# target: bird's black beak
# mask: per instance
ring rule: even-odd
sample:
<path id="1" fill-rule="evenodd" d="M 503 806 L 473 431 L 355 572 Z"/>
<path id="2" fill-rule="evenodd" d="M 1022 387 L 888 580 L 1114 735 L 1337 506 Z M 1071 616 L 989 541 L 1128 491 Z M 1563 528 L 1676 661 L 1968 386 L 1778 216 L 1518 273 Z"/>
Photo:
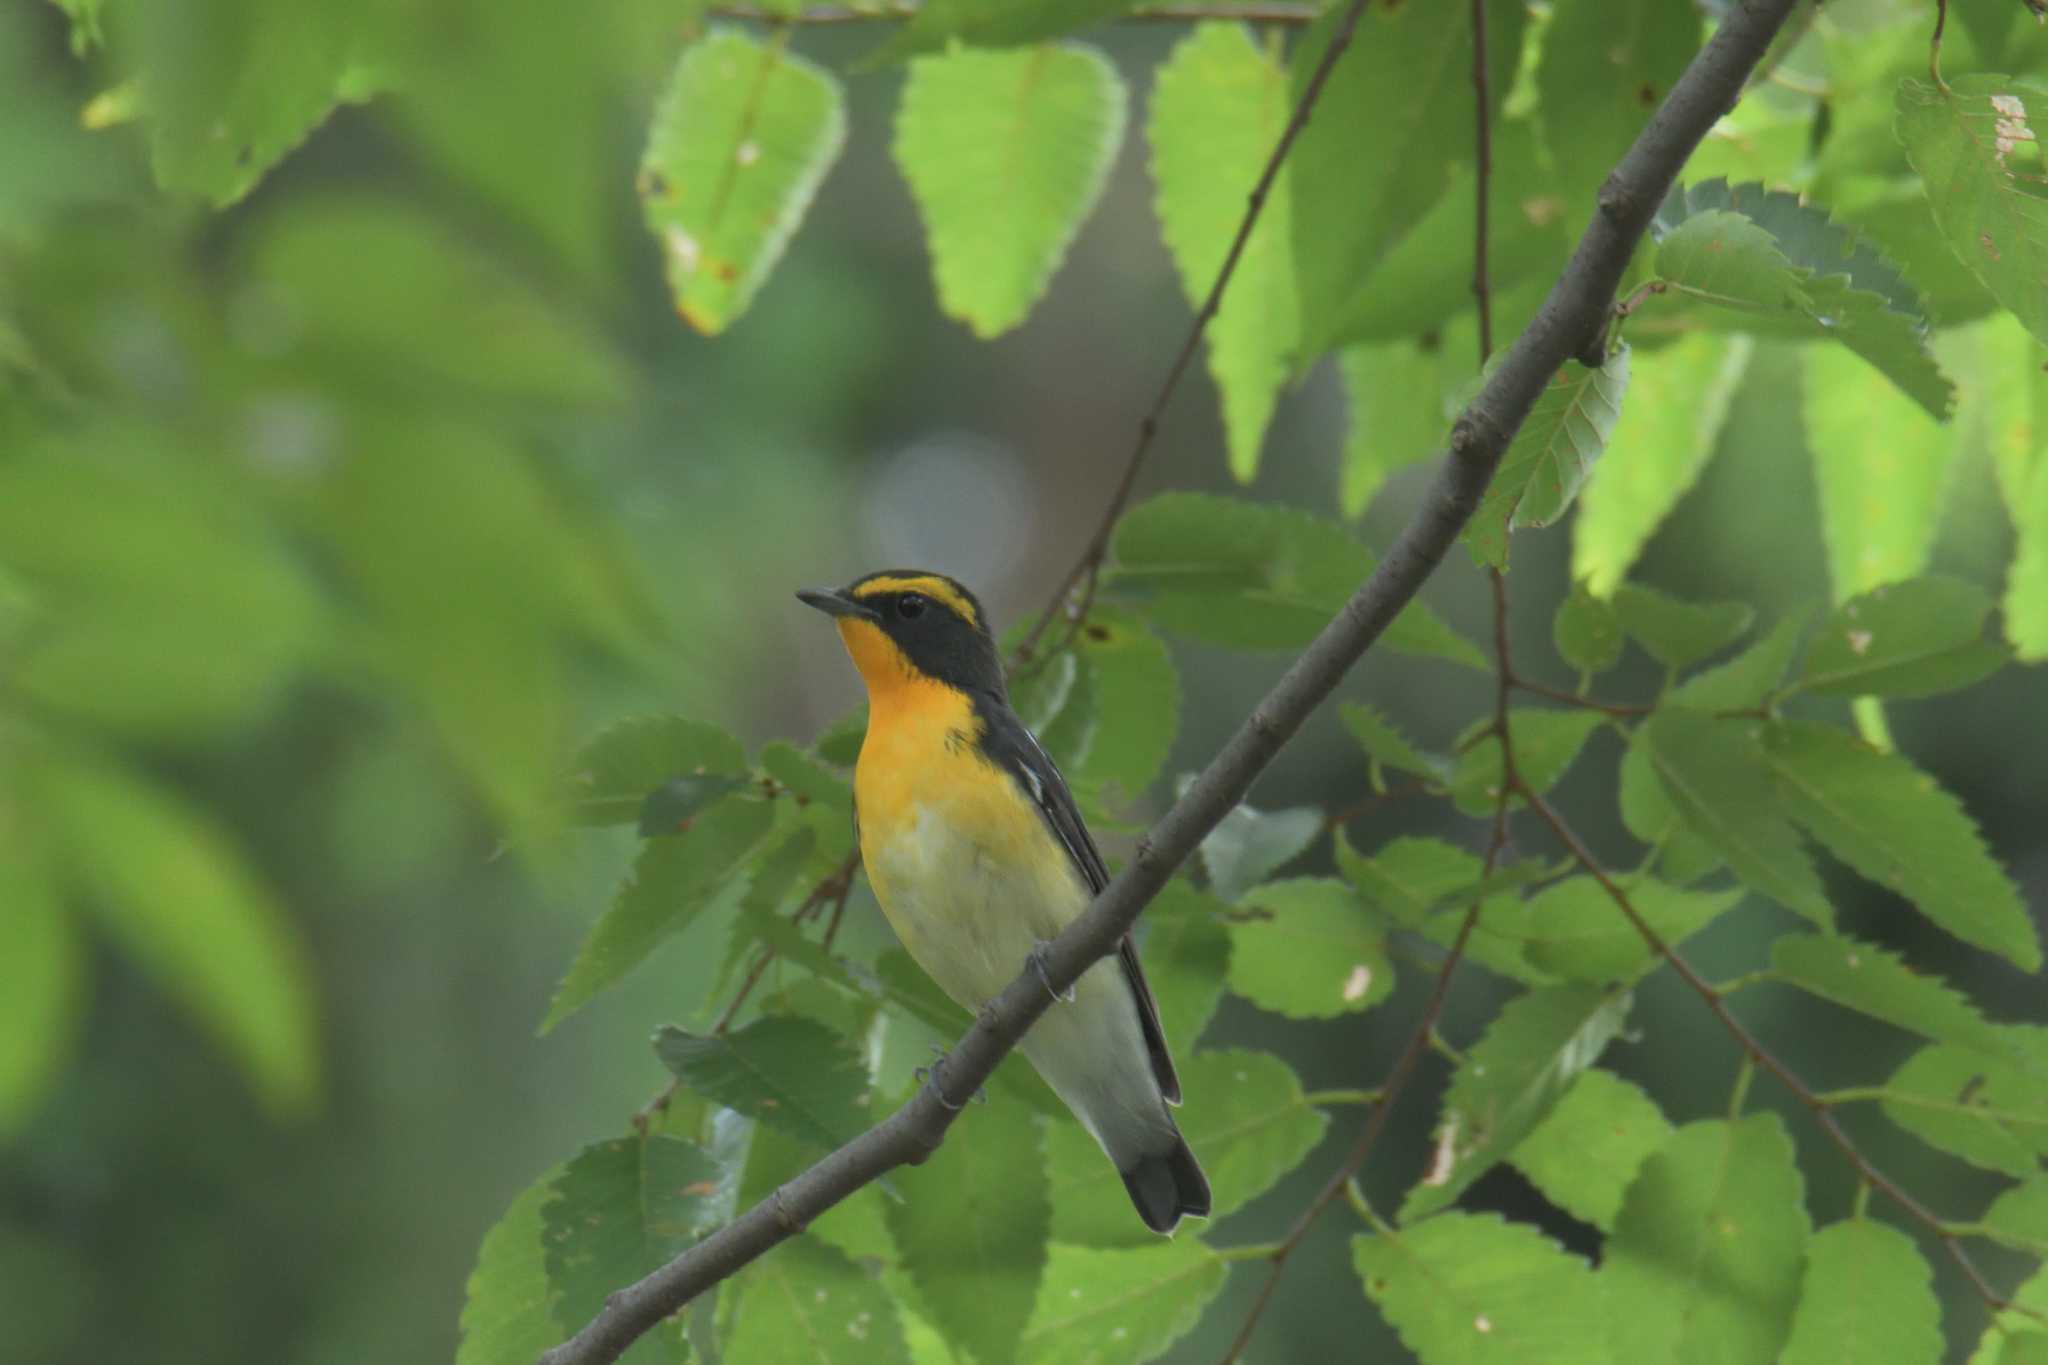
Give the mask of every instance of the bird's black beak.
<path id="1" fill-rule="evenodd" d="M 852 597 L 842 590 L 805 588 L 797 590 L 796 597 L 807 605 L 834 617 L 851 617 L 877 622 L 881 617 L 878 611 Z"/>

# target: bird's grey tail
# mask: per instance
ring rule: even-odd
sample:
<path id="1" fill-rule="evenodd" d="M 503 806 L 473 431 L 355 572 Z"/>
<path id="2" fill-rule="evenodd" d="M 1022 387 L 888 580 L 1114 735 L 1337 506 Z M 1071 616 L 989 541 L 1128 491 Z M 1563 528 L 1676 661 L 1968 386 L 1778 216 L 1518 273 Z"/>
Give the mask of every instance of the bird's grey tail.
<path id="1" fill-rule="evenodd" d="M 1169 1150 L 1142 1157 L 1119 1172 L 1135 1207 L 1146 1225 L 1156 1232 L 1170 1235 L 1183 1215 L 1207 1216 L 1211 1208 L 1211 1192 L 1206 1178 L 1187 1143 L 1175 1131 L 1174 1144 Z"/>

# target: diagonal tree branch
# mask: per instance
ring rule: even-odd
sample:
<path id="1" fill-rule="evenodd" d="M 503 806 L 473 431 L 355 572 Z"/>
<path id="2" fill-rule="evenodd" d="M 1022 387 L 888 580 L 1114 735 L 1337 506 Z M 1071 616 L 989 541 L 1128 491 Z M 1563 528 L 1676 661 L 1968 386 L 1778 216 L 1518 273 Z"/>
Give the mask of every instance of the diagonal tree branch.
<path id="1" fill-rule="evenodd" d="M 1241 800 L 1258 774 L 1421 588 L 1469 521 L 1515 431 L 1562 362 L 1598 344 L 1619 280 L 1654 211 L 1692 150 L 1731 103 L 1797 0 L 1745 0 L 1735 6 L 1674 87 L 1599 193 L 1597 208 L 1570 261 L 1533 320 L 1453 426 L 1448 454 L 1419 508 L 1371 577 L 1284 673 L 1196 781 L 1139 842 L 1132 858 L 1084 913 L 990 1003 L 928 1083 L 890 1117 L 832 1153 L 664 1267 L 611 1295 L 592 1323 L 542 1357 L 543 1365 L 599 1365 L 613 1360 L 650 1328 L 891 1169 L 920 1161 L 937 1148 L 958 1112 L 1025 1032 L 1086 969 L 1114 950 L 1147 904 L 1211 829 Z"/>

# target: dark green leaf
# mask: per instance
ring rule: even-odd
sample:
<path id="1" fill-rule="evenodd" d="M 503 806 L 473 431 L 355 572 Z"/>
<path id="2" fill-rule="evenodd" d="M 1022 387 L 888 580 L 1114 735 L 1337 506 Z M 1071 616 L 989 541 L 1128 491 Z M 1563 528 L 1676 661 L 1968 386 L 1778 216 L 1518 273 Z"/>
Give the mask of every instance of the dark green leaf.
<path id="1" fill-rule="evenodd" d="M 1508 1222 L 1498 1215 L 1451 1212 L 1420 1224 L 1352 1238 L 1353 1261 L 1367 1293 L 1419 1360 L 1442 1365 L 1578 1365 L 1606 1358 L 1601 1286 L 1590 1266 L 1526 1224 Z"/>
<path id="2" fill-rule="evenodd" d="M 1328 1018 L 1369 1008 L 1389 996 L 1395 980 L 1382 925 L 1364 909 L 1352 888 L 1340 880 L 1307 878 L 1266 883 L 1249 889 L 1231 922 L 1230 984 L 1233 991 L 1257 1005 L 1293 1018 Z"/>
<path id="3" fill-rule="evenodd" d="M 1135 1365 L 1154 1358 L 1193 1327 L 1226 1278 L 1228 1265 L 1198 1240 L 1186 1237 L 1134 1250 L 1102 1250 L 1054 1244 L 1033 1320 L 1021 1343 L 1021 1357 L 1032 1365 Z"/>
<path id="4" fill-rule="evenodd" d="M 1155 623 L 1199 641 L 1235 648 L 1296 649 L 1308 642 L 1368 578 L 1376 564 L 1374 556 L 1335 523 L 1286 508 L 1192 493 L 1167 493 L 1141 504 L 1121 521 L 1114 543 L 1116 588 L 1144 599 Z M 1445 659 L 1486 671 L 1489 666 L 1479 650 L 1420 604 L 1410 604 L 1388 629 L 1383 643 L 1401 652 Z"/>
<path id="5" fill-rule="evenodd" d="M 1939 1303 L 1934 1293 L 1931 1271 L 1911 1237 L 1885 1224 L 1859 1218 L 1822 1228 L 1809 1243 L 1806 1268 L 1790 1336 L 1779 1359 L 1782 1365 L 1938 1365 L 1943 1353 Z"/>
<path id="6" fill-rule="evenodd" d="M 686 832 L 692 819 L 712 803 L 749 785 L 746 778 L 706 775 L 697 775 L 669 779 L 647 795 L 640 808 L 638 831 L 644 838 Z"/>
<path id="7" fill-rule="evenodd" d="M 1052 1207 L 1036 1118 L 1019 1104 L 1007 1101 L 975 1108 L 954 1125 L 945 1142 L 921 1164 L 900 1177 L 904 1198 L 887 1204 L 886 1219 L 903 1266 L 917 1286 L 923 1306 L 951 1344 L 984 1365 L 996 1365 L 1015 1360 L 1019 1338 L 1031 1316 L 1045 1262 Z"/>
<path id="8" fill-rule="evenodd" d="M 1452 768 L 1451 759 L 1419 750 L 1387 719 L 1368 705 L 1346 702 L 1339 709 L 1343 724 L 1376 763 L 1405 772 L 1431 783 L 1448 782 Z"/>
<path id="9" fill-rule="evenodd" d="M 1573 877 L 1545 889 L 1517 914 L 1515 929 L 1489 907 L 1481 922 L 1497 933 L 1526 939 L 1525 956 L 1539 969 L 1566 980 L 1605 982 L 1633 980 L 1658 963 L 1644 939 L 1598 882 L 1588 877 Z M 1691 892 L 1638 876 L 1626 886 L 1631 905 L 1667 945 L 1676 947 L 1738 904 L 1741 891 Z"/>
<path id="10" fill-rule="evenodd" d="M 640 849 L 633 873 L 587 937 L 556 992 L 541 1027 L 544 1033 L 641 963 L 660 942 L 683 927 L 732 887 L 775 824 L 775 803 L 742 795 L 725 797 L 694 817 L 688 830 L 677 836 L 651 840 Z"/>
<path id="11" fill-rule="evenodd" d="M 1885 1085 L 1883 1110 L 1894 1123 L 1933 1146 L 1974 1165 L 2024 1179 L 2039 1173 L 2042 1157 L 2048 1157 L 2048 1086 L 2041 1078 L 2048 1056 L 2040 1029 L 2001 1029 L 2009 1046 L 2026 1049 L 2028 1065 L 2002 1064 L 1979 1051 L 1940 1043 L 1920 1050 Z"/>
<path id="12" fill-rule="evenodd" d="M 1747 605 L 1736 602 L 1697 604 L 1684 602 L 1654 590 L 1627 583 L 1614 592 L 1612 602 L 1626 632 L 1668 670 L 1682 670 L 1720 651 L 1748 632 L 1755 615 Z"/>
<path id="13" fill-rule="evenodd" d="M 1580 584 L 1561 602 L 1553 618 L 1552 631 L 1553 641 L 1559 655 L 1567 664 L 1582 674 L 1598 674 L 1619 663 L 1624 645 L 1624 635 L 1618 616 L 1609 602 L 1592 594 L 1586 585 Z M 1582 515 L 1579 525 L 1583 527 L 1585 519 Z"/>
<path id="14" fill-rule="evenodd" d="M 1536 72 L 1538 109 L 1546 144 L 1559 173 L 1557 191 L 1566 198 L 1574 225 L 1587 219 L 1601 181 L 1622 157 L 1701 43 L 1700 14 L 1687 5 L 1642 4 L 1613 7 L 1596 0 L 1568 0 L 1553 7 Z"/>
<path id="15" fill-rule="evenodd" d="M 1674 1130 L 1653 1101 L 1636 1085 L 1598 1068 L 1588 1068 L 1571 1081 L 1550 1112 L 1512 1151 L 1508 1158 L 1552 1204 L 1607 1233 L 1612 1231 L 1627 1189 L 1644 1161 L 1668 1142 Z"/>
<path id="16" fill-rule="evenodd" d="M 1183 1054 L 1193 1049 L 1220 1002 L 1225 987 L 1230 951 L 1230 937 L 1223 920 L 1227 905 L 1178 878 L 1167 885 L 1147 908 L 1141 922 L 1140 955 L 1158 1006 L 1162 1027 L 1170 1047 Z"/>
<path id="17" fill-rule="evenodd" d="M 1009 0 L 940 0 L 918 6 L 904 30 L 874 53 L 873 62 L 890 62 L 922 52 L 941 50 L 954 41 L 971 48 L 1002 48 L 1041 42 L 1102 23 L 1134 8 L 1138 0 L 1048 0 L 1044 4 L 1021 5 Z"/>
<path id="18" fill-rule="evenodd" d="M 1624 345 L 1595 370 L 1570 362 L 1552 378 L 1518 430 L 1463 536 L 1476 562 L 1503 569 L 1507 564 L 1509 531 L 1520 526 L 1548 526 L 1562 517 L 1608 443 L 1619 417 L 1629 384 L 1630 350 Z"/>
<path id="19" fill-rule="evenodd" d="M 1509 1154 L 1549 1114 L 1572 1079 L 1599 1059 L 1607 1044 L 1620 1033 L 1632 1000 L 1628 992 L 1565 984 L 1535 990 L 1509 1001 L 1460 1063 L 1447 1090 L 1437 1128 L 1436 1156 L 1423 1181 L 1411 1190 L 1401 1209 L 1401 1220 L 1407 1224 L 1451 1205 L 1476 1179 Z"/>
<path id="20" fill-rule="evenodd" d="M 1798 685 L 1823 694 L 1922 697 L 1966 687 L 1995 671 L 2007 658 L 2002 648 L 1983 638 L 1983 626 L 1992 606 L 1988 595 L 1974 585 L 1957 579 L 1932 576 L 1881 586 L 1845 602 L 1824 621 L 1807 654 Z"/>
<path id="21" fill-rule="evenodd" d="M 1602 1275 L 1608 1290 L 1607 1314 L 1617 1361 L 1774 1361 L 1791 1327 L 1810 1228 L 1792 1144 L 1778 1115 L 1765 1113 L 1734 1121 L 1712 1120 L 1688 1124 L 1644 1163 L 1628 1193 L 1605 1248 Z"/>
<path id="22" fill-rule="evenodd" d="M 1945 1042 L 1998 1059 L 2007 1059 L 2007 1045 L 1998 1030 L 1988 1023 L 1966 997 L 1934 976 L 1917 973 L 1894 952 L 1836 935 L 1787 935 L 1772 944 L 1772 965 L 1781 978 L 1811 993 L 1935 1041 Z"/>
<path id="23" fill-rule="evenodd" d="M 1554 785 L 1575 760 L 1589 737 L 1606 721 L 1602 713 L 1587 709 L 1565 710 L 1537 708 L 1515 708 L 1509 717 L 1518 777 L 1540 795 Z M 1503 780 L 1500 739 L 1491 737 L 1462 750 L 1450 785 L 1453 801 L 1464 813 L 1477 817 L 1490 815 L 1498 803 Z"/>
<path id="24" fill-rule="evenodd" d="M 844 144 L 846 125 L 844 93 L 836 77 L 789 52 L 780 37 L 763 44 L 735 30 L 720 29 L 685 48 L 655 112 L 638 178 L 645 222 L 660 244 L 674 305 L 686 322 L 703 333 L 717 335 L 743 314 L 773 269 Z"/>
<path id="25" fill-rule="evenodd" d="M 1243 803 L 1231 810 L 1203 840 L 1198 850 L 1213 893 L 1231 902 L 1303 853 L 1324 830 L 1324 814 L 1316 807 L 1298 807 L 1275 811 L 1262 811 Z"/>
<path id="26" fill-rule="evenodd" d="M 1020 324 L 1047 286 L 1081 224 L 1099 199 L 1124 132 L 1125 90 L 1113 64 L 1093 48 L 1063 45 L 1014 50 L 958 49 L 913 60 L 897 114 L 893 151 L 918 206 L 930 246 L 941 308 L 985 340 Z"/>
<path id="27" fill-rule="evenodd" d="M 1667 704 L 1705 711 L 1737 711 L 1760 707 L 1779 690 L 1797 649 L 1810 610 L 1798 607 L 1787 613 L 1767 635 L 1726 663 L 1694 675 L 1669 694 Z"/>
<path id="28" fill-rule="evenodd" d="M 87 957 L 83 942 L 60 895 L 54 871 L 29 840 L 29 831 L 19 824 L 0 835 L 0 878 L 6 885 L 6 912 L 0 915 L 0 962 L 7 962 L 8 986 L 0 992 L 0 1139 L 16 1134 L 32 1115 L 68 1055 L 81 1012 Z"/>
<path id="29" fill-rule="evenodd" d="M 1908 898 L 1930 920 L 1961 939 L 2001 954 L 2031 973 L 2043 965 L 2038 932 L 2012 881 L 1991 857 L 1974 822 L 1953 796 L 1897 755 L 1877 753 L 1837 729 L 1809 722 L 1780 722 L 1763 730 L 1762 754 L 1776 782 L 1780 802 L 1820 843 L 1863 875 Z"/>
<path id="30" fill-rule="evenodd" d="M 814 1236 L 797 1236 L 754 1263 L 739 1283 L 739 1297 L 722 1357 L 734 1365 L 873 1365 L 877 1362 L 904 1362 L 908 1357 L 894 1299 L 876 1278 L 840 1251 Z"/>
<path id="31" fill-rule="evenodd" d="M 1720 856 L 1709 843 L 1691 831 L 1679 809 L 1667 793 L 1652 758 L 1647 726 L 1634 729 L 1620 767 L 1619 806 L 1624 825 L 1636 838 L 1656 849 L 1658 874 L 1675 884 L 1690 885 L 1722 865 Z"/>
<path id="32" fill-rule="evenodd" d="M 483 1238 L 476 1265 L 467 1282 L 461 1317 L 461 1338 L 454 1365 L 528 1365 L 564 1338 L 563 1330 L 556 1325 L 553 1313 L 543 1206 L 555 1197 L 555 1185 L 569 1168 L 559 1165 L 522 1192 Z"/>
<path id="33" fill-rule="evenodd" d="M 1791 822 L 1791 811 L 1765 763 L 1753 720 L 1716 720 L 1703 713 L 1679 709 L 1657 713 L 1643 729 L 1647 755 L 1668 799 L 1690 829 L 1715 850 L 1746 885 L 1810 919 L 1824 929 L 1832 926 L 1832 910 L 1817 874 Z"/>
<path id="34" fill-rule="evenodd" d="M 1246 1205 L 1297 1167 L 1320 1142 L 1328 1127 L 1327 1117 L 1308 1103 L 1296 1074 L 1280 1059 L 1267 1053 L 1233 1049 L 1184 1055 L 1179 1066 L 1186 1103 L 1176 1116 L 1179 1126 L 1210 1180 L 1214 1202 L 1212 1218 L 1221 1218 Z M 1053 1190 L 1053 1238 L 1058 1242 L 1094 1246 L 1154 1246 L 1158 1240 L 1132 1212 L 1119 1175 L 1093 1138 L 1073 1123 L 1055 1123 L 1049 1127 L 1047 1147 Z"/>
<path id="35" fill-rule="evenodd" d="M 856 1052 L 841 1036 L 811 1019 L 769 1015 L 724 1035 L 698 1036 L 668 1025 L 657 1031 L 653 1045 L 662 1063 L 695 1092 L 799 1139 L 830 1148 L 847 1141 L 869 1125 L 867 1076 Z"/>

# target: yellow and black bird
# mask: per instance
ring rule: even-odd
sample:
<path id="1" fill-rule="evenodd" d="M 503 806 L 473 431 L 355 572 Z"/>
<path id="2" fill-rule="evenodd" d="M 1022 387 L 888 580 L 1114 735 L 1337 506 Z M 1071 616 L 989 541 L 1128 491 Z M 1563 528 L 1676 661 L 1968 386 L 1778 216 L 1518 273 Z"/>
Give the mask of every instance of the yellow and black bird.
<path id="1" fill-rule="evenodd" d="M 841 590 L 799 590 L 798 599 L 832 616 L 870 697 L 869 719 L 855 777 L 857 835 L 868 877 L 881 907 L 908 951 L 953 1000 L 974 1011 L 1012 981 L 1034 951 L 1076 917 L 1108 882 L 1107 869 L 1059 772 L 1009 705 L 1003 666 L 980 603 L 961 583 L 937 573 L 893 570 L 867 575 Z M 1167 1234 L 1183 1215 L 1208 1215 L 1210 1187 L 1167 1107 L 1180 1101 L 1177 1077 L 1133 941 L 1126 936 L 1116 957 L 1092 965 L 1065 1003 L 1056 1003 L 1025 1036 L 1019 1047 L 1110 1157 L 1146 1225 Z"/>

